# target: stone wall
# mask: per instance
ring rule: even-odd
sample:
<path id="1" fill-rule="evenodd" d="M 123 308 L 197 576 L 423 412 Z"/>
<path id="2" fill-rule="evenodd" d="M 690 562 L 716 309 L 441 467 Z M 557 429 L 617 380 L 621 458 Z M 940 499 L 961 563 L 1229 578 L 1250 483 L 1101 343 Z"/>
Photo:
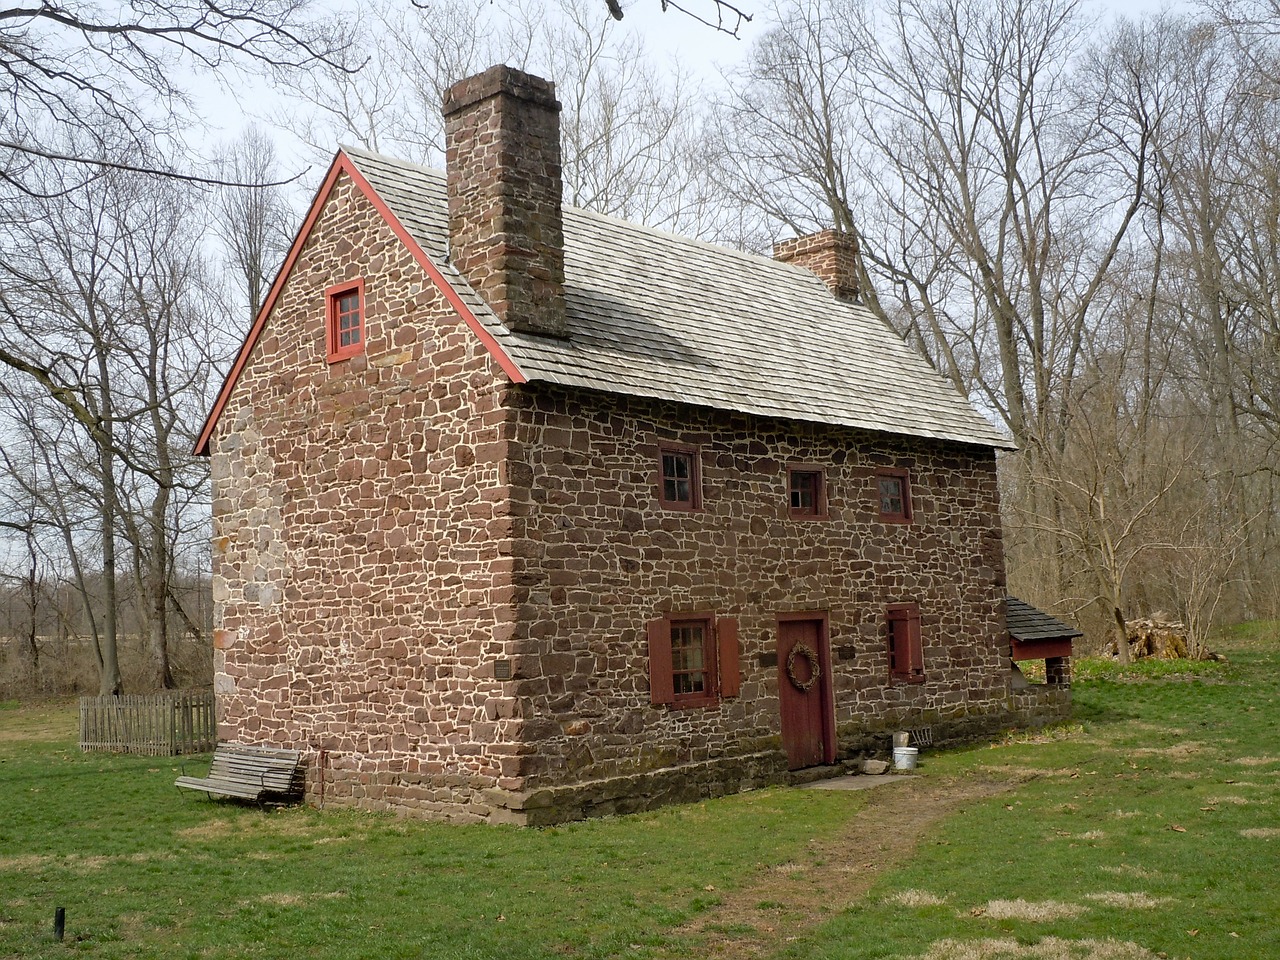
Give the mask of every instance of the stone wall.
<path id="1" fill-rule="evenodd" d="M 504 376 L 371 205 L 343 174 L 327 199 L 213 437 L 215 662 L 221 738 L 307 750 L 310 795 L 316 798 L 320 751 L 325 750 L 326 802 L 372 807 L 407 804 L 441 815 L 477 816 L 469 803 L 500 783 L 521 738 L 503 683 L 486 672 L 494 659 L 513 655 L 510 521 L 506 514 Z M 364 353 L 331 366 L 325 355 L 325 288 L 364 276 L 367 346 Z"/>
<path id="2" fill-rule="evenodd" d="M 509 473 L 519 480 L 515 507 L 517 632 L 525 647 L 515 669 L 526 738 L 537 747 L 522 757 L 506 803 L 519 807 L 539 791 L 580 783 L 594 784 L 687 764 L 734 769 L 744 755 L 771 755 L 775 776 L 786 771 L 779 738 L 777 615 L 816 610 L 829 616 L 836 721 L 843 756 L 873 747 L 893 729 L 931 725 L 978 734 L 1017 722 L 1010 711 L 1009 646 L 1003 624 L 1004 575 L 994 453 L 981 448 L 753 418 L 670 403 L 530 385 L 512 393 L 520 408 Z M 649 704 L 646 623 L 664 614 L 705 610 L 739 619 L 742 695 L 710 707 L 681 709 Z M 661 510 L 657 503 L 657 451 L 660 441 L 699 447 L 703 509 L 693 512 Z M 921 684 L 890 683 L 886 604 L 919 603 L 927 680 Z M 788 518 L 787 463 L 826 465 L 828 520 Z M 881 523 L 873 477 L 878 466 L 910 470 L 913 523 Z"/>

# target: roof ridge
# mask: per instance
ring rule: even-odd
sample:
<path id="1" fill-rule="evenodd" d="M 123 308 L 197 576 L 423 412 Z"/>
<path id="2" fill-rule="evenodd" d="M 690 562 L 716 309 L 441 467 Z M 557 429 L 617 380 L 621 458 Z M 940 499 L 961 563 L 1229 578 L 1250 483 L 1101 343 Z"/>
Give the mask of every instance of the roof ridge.
<path id="1" fill-rule="evenodd" d="M 562 203 L 562 212 L 588 219 L 608 222 L 635 232 L 646 233 L 668 242 L 675 241 L 744 260 L 754 265 L 766 263 L 783 270 L 796 271 L 805 276 L 812 276 L 811 272 L 795 264 L 777 260 L 770 256 L 760 253 L 630 220 L 622 216 Z M 398 166 L 411 168 L 423 173 L 447 180 L 447 171 L 366 148 L 339 143 L 339 149 L 349 154 L 356 154 L 380 160 Z"/>

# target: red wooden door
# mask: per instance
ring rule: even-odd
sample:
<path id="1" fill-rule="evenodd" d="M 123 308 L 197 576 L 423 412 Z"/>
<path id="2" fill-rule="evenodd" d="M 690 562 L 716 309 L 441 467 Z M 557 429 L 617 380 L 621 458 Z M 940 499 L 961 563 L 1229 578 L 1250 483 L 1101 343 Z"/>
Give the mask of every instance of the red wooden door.
<path id="1" fill-rule="evenodd" d="M 828 678 L 823 675 L 829 659 L 824 648 L 825 637 L 822 620 L 796 619 L 779 621 L 778 642 L 779 695 L 783 745 L 788 757 L 789 769 L 797 769 L 834 761 L 834 750 L 831 709 L 827 702 Z"/>

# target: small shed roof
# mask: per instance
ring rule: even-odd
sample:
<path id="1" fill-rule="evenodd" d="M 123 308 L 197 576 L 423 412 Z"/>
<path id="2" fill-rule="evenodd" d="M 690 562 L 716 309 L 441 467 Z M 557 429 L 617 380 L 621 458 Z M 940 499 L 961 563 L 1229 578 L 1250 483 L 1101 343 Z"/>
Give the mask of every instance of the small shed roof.
<path id="1" fill-rule="evenodd" d="M 1072 638 L 1083 636 L 1081 631 L 1017 598 L 1010 597 L 1006 599 L 1006 616 L 1008 633 L 1015 640 L 1023 642 L 1043 640 Z"/>

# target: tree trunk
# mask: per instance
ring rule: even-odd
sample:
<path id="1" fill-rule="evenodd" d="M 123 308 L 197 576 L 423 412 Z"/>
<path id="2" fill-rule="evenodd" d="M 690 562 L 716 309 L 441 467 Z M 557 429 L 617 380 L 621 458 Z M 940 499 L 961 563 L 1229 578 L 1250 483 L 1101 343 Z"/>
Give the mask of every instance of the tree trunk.
<path id="1" fill-rule="evenodd" d="M 1123 614 L 1118 607 L 1112 606 L 1113 622 L 1113 632 L 1117 647 L 1118 657 L 1121 664 L 1128 664 L 1132 662 L 1131 652 L 1128 640 L 1128 631 L 1126 621 Z"/>

